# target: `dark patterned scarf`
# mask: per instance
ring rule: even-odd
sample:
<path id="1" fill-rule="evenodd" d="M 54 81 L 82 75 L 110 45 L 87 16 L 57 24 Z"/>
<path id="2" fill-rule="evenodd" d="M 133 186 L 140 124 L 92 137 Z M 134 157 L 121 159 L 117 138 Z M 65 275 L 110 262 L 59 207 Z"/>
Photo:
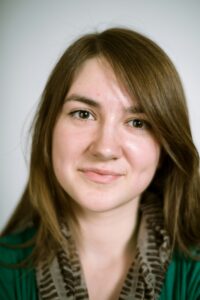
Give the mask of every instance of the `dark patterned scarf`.
<path id="1" fill-rule="evenodd" d="M 138 235 L 136 252 L 134 260 L 129 270 L 120 293 L 119 300 L 147 299 L 152 300 L 159 298 L 164 280 L 165 275 L 170 258 L 171 250 L 169 237 L 163 226 L 163 215 L 161 206 L 158 199 L 154 197 L 148 197 L 148 201 L 146 200 L 140 205 L 141 213 L 141 220 Z M 68 243 L 68 250 L 60 250 L 50 265 L 44 263 L 36 269 L 36 274 L 40 300 L 88 300 L 89 298 L 87 289 L 82 272 L 78 254 L 69 229 L 63 226 L 62 231 Z"/>

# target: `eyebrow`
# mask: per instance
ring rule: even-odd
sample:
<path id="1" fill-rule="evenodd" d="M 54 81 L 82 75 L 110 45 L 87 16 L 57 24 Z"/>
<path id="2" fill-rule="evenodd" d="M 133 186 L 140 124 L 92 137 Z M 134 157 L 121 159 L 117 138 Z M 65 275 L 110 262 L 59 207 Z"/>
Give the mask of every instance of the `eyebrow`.
<path id="1" fill-rule="evenodd" d="M 84 96 L 74 94 L 70 95 L 72 96 L 66 97 L 65 102 L 75 101 L 90 105 L 90 106 L 98 108 L 102 107 L 101 106 L 98 102 L 90 98 L 88 98 Z"/>
<path id="2" fill-rule="evenodd" d="M 65 102 L 75 101 L 83 103 L 96 108 L 101 108 L 101 104 L 93 99 L 80 95 L 74 94 L 70 95 L 72 96 L 66 97 Z M 128 113 L 137 113 L 144 114 L 144 111 L 141 106 L 137 104 L 138 105 L 134 105 L 126 108 L 123 110 Z"/>

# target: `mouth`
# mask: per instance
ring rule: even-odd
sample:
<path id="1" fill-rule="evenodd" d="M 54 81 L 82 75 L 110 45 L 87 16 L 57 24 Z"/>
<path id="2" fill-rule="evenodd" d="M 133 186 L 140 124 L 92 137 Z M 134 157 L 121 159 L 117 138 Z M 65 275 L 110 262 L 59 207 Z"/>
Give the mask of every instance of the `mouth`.
<path id="1" fill-rule="evenodd" d="M 87 179 L 93 182 L 103 184 L 108 184 L 114 182 L 123 176 L 123 174 L 111 171 L 112 170 L 94 169 L 82 169 L 80 170 L 79 170 L 86 178 Z"/>

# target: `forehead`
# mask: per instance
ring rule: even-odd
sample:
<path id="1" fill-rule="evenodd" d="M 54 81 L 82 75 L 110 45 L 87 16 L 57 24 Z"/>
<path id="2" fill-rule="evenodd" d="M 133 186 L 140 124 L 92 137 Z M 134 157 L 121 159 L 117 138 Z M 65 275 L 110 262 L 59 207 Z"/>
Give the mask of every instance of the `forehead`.
<path id="1" fill-rule="evenodd" d="M 69 90 L 67 94 L 67 98 L 74 94 L 84 97 L 94 99 L 101 102 L 104 101 L 108 104 L 111 103 L 117 103 L 121 105 L 126 108 L 133 105 L 133 104 L 138 105 L 136 99 L 128 93 L 121 81 L 116 76 L 113 70 L 108 62 L 104 58 L 97 57 L 86 60 L 76 73 L 75 77 Z"/>

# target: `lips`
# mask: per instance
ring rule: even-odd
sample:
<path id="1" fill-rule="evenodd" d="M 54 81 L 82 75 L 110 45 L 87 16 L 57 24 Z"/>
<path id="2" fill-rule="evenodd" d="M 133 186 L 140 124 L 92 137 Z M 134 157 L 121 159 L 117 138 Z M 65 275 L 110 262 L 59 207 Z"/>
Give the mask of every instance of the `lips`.
<path id="1" fill-rule="evenodd" d="M 98 183 L 106 184 L 111 183 L 115 181 L 121 177 L 123 176 L 123 174 L 118 172 L 115 172 L 111 170 L 103 169 L 97 169 L 85 168 L 87 169 L 82 169 L 80 170 L 83 175 L 88 179 L 91 181 Z"/>

